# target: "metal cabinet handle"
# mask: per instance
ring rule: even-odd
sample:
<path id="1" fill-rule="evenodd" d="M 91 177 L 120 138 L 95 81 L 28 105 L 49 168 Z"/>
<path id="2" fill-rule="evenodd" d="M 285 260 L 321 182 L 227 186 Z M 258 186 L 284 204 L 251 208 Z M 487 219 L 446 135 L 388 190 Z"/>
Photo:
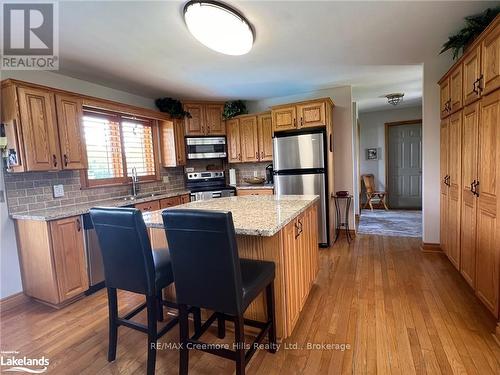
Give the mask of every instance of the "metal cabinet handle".
<path id="1" fill-rule="evenodd" d="M 57 159 L 56 155 L 54 154 L 52 155 L 53 161 L 53 166 L 56 167 L 57 167 L 58 162 Z"/>
<path id="2" fill-rule="evenodd" d="M 238 154 L 238 159 L 241 160 L 242 160 L 241 157 L 241 153 Z"/>
<path id="3" fill-rule="evenodd" d="M 473 182 L 471 182 L 470 186 L 470 190 L 471 194 L 475 195 L 474 189 L 476 180 L 473 180 Z"/>
<path id="4" fill-rule="evenodd" d="M 479 182 L 478 180 L 476 181 L 475 179 L 474 189 L 473 194 L 477 196 L 475 197 L 479 197 L 479 192 L 477 188 L 479 186 Z"/>
<path id="5" fill-rule="evenodd" d="M 257 150 L 256 152 L 256 158 L 258 161 L 259 158 L 259 154 Z"/>
<path id="6" fill-rule="evenodd" d="M 477 88 L 478 90 L 478 94 L 482 94 L 480 93 L 484 90 L 483 83 L 483 79 L 484 77 L 482 73 L 478 79 L 478 84 Z"/>
<path id="7" fill-rule="evenodd" d="M 300 123 L 301 128 L 303 125 L 303 119 L 301 116 Z"/>
<path id="8" fill-rule="evenodd" d="M 261 155 L 261 159 L 264 159 L 264 153 L 262 150 Z"/>
<path id="9" fill-rule="evenodd" d="M 293 126 L 296 127 L 297 127 L 296 118 L 294 118 L 293 122 Z"/>
<path id="10" fill-rule="evenodd" d="M 64 166 L 66 166 L 67 168 L 68 164 L 68 157 L 65 153 L 63 156 L 64 162 Z"/>
<path id="11" fill-rule="evenodd" d="M 79 218 L 78 219 L 77 217 L 76 222 L 77 231 L 80 232 L 82 228 L 81 227 L 81 222 Z"/>

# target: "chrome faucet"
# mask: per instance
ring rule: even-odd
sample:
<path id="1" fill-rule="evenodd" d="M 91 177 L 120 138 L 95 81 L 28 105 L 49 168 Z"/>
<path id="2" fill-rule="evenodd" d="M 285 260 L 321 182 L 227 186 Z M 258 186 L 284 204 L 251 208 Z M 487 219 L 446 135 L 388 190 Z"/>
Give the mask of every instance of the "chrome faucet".
<path id="1" fill-rule="evenodd" d="M 137 171 L 136 167 L 133 167 L 131 173 L 132 171 L 132 194 L 135 198 L 136 197 L 139 189 L 138 188 L 138 184 L 139 180 L 138 178 Z"/>

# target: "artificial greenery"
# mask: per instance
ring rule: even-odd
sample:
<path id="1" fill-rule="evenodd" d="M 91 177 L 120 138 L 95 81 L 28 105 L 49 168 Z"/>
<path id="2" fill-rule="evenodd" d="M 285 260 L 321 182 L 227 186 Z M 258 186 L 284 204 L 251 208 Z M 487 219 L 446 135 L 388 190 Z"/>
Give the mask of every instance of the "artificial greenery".
<path id="1" fill-rule="evenodd" d="M 186 117 L 191 118 L 190 113 L 184 110 L 182 104 L 179 100 L 171 98 L 160 98 L 155 100 L 156 105 L 161 112 L 165 112 L 169 114 L 173 118 L 178 118 L 178 119 Z"/>
<path id="2" fill-rule="evenodd" d="M 223 118 L 226 120 L 234 117 L 240 115 L 246 114 L 249 112 L 248 111 L 245 104 L 242 100 L 238 100 L 234 101 L 230 101 L 226 102 L 225 103 L 223 111 Z"/>
<path id="3" fill-rule="evenodd" d="M 451 49 L 453 53 L 453 59 L 457 59 L 462 51 L 462 54 L 467 47 L 490 23 L 500 12 L 500 6 L 493 8 L 488 8 L 482 13 L 466 17 L 465 18 L 465 27 L 460 30 L 457 34 L 450 36 L 447 42 L 443 44 L 443 47 L 439 54 Z"/>

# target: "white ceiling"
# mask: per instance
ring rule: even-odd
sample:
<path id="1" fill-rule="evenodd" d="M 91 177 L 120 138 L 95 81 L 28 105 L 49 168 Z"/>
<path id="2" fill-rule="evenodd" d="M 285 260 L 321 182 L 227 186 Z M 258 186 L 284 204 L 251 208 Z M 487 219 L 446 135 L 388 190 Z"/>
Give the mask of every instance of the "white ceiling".
<path id="1" fill-rule="evenodd" d="M 405 92 L 405 105 L 419 102 L 421 97 L 422 62 L 436 55 L 448 35 L 460 27 L 464 16 L 478 12 L 499 2 L 421 2 L 401 1 L 397 2 L 270 1 L 227 1 L 243 13 L 256 29 L 256 39 L 252 52 L 243 56 L 226 56 L 207 49 L 189 34 L 182 18 L 183 1 L 133 1 L 73 1 L 60 3 L 60 37 L 61 73 L 78 78 L 148 97 L 171 96 L 182 98 L 240 99 L 252 100 L 293 94 L 348 84 L 353 86 L 353 96 L 360 104 L 362 110 L 370 110 L 385 105 L 385 99 L 379 97 L 392 92 Z"/>

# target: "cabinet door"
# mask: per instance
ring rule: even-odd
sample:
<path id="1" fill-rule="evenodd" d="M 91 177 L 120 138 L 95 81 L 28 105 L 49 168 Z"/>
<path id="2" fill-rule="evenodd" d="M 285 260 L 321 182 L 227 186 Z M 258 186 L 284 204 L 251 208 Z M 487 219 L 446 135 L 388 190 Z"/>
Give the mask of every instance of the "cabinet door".
<path id="1" fill-rule="evenodd" d="M 23 136 L 27 171 L 49 171 L 61 169 L 60 151 L 56 119 L 56 115 L 54 99 L 54 94 L 44 90 L 32 88 L 18 87 L 18 96 L 21 118 L 21 125 Z"/>
<path id="2" fill-rule="evenodd" d="M 477 201 L 475 196 L 472 192 L 472 183 L 477 180 L 478 127 L 479 113 L 479 102 L 475 102 L 464 109 L 462 140 L 462 193 L 461 216 L 461 246 L 460 271 L 468 283 L 473 287 L 475 283 L 476 236 L 476 223 Z"/>
<path id="3" fill-rule="evenodd" d="M 440 85 L 440 108 L 441 118 L 443 118 L 447 117 L 450 113 L 450 81 L 448 76 Z"/>
<path id="4" fill-rule="evenodd" d="M 155 211 L 160 210 L 160 202 L 157 200 L 154 201 L 136 204 L 135 207 L 136 208 L 143 212 Z"/>
<path id="5" fill-rule="evenodd" d="M 462 97 L 463 96 L 462 83 L 463 79 L 462 74 L 462 65 L 458 65 L 452 72 L 450 75 L 450 104 L 452 113 L 462 108 L 462 102 L 463 104 Z"/>
<path id="6" fill-rule="evenodd" d="M 223 109 L 223 105 L 219 104 L 205 104 L 205 117 L 206 135 L 226 135 L 225 123 L 222 118 Z"/>
<path id="7" fill-rule="evenodd" d="M 240 132 L 239 119 L 231 119 L 226 121 L 227 134 L 228 150 L 228 163 L 236 163 L 241 162 L 241 153 Z"/>
<path id="8" fill-rule="evenodd" d="M 181 204 L 181 198 L 178 196 L 174 197 L 173 197 L 162 199 L 160 200 L 159 205 L 160 205 L 160 209 L 163 209 L 176 206 Z"/>
<path id="9" fill-rule="evenodd" d="M 298 118 L 297 123 L 297 127 L 300 128 L 324 126 L 326 125 L 326 104 L 322 101 L 317 102 L 313 102 L 297 106 L 297 116 Z"/>
<path id="10" fill-rule="evenodd" d="M 50 222 L 50 228 L 51 232 L 54 261 L 60 300 L 62 302 L 85 292 L 89 286 L 85 255 L 82 225 L 80 217 L 72 217 L 64 219 Z"/>
<path id="11" fill-rule="evenodd" d="M 163 167 L 173 167 L 177 166 L 176 145 L 174 121 L 169 120 L 167 121 L 159 121 L 160 137 L 161 158 L 161 162 Z"/>
<path id="12" fill-rule="evenodd" d="M 478 187 L 477 209 L 476 276 L 476 292 L 478 296 L 493 313 L 498 317 L 499 313 L 500 248 L 500 224 L 498 217 L 500 206 L 499 196 L 500 190 L 500 90 L 497 91 L 483 98 L 480 105 L 479 128 L 478 176 L 480 185 Z"/>
<path id="13" fill-rule="evenodd" d="M 259 160 L 258 146 L 257 125 L 257 116 L 253 116 L 249 117 L 239 118 L 240 124 L 240 138 L 241 146 L 242 162 L 255 162 Z"/>
<path id="14" fill-rule="evenodd" d="M 272 161 L 273 153 L 273 142 L 272 138 L 273 134 L 272 127 L 272 118 L 270 114 L 258 115 L 258 128 L 259 150 L 259 161 Z"/>
<path id="15" fill-rule="evenodd" d="M 480 61 L 480 48 L 478 47 L 470 51 L 464 59 L 463 66 L 463 89 L 464 93 L 463 97 L 466 105 L 470 104 L 480 98 L 480 92 L 478 88 L 478 84 L 480 75 L 481 68 Z"/>
<path id="16" fill-rule="evenodd" d="M 204 106 L 201 104 L 193 103 L 189 103 L 184 105 L 184 110 L 190 113 L 191 117 L 185 117 L 185 131 L 186 135 L 193 136 L 200 136 L 205 135 L 205 129 L 203 124 L 204 120 Z"/>
<path id="17" fill-rule="evenodd" d="M 284 107 L 272 110 L 273 131 L 277 131 L 292 130 L 297 128 L 296 115 L 296 106 L 290 106 L 288 107 Z"/>
<path id="18" fill-rule="evenodd" d="M 490 93 L 500 87 L 500 22 L 484 39 L 481 46 L 482 52 L 481 61 L 482 59 L 482 78 L 481 87 L 483 90 L 483 95 Z"/>
<path id="19" fill-rule="evenodd" d="M 85 141 L 82 123 L 83 114 L 82 105 L 82 100 L 74 96 L 56 94 L 56 101 L 57 117 L 63 169 L 83 169 L 87 168 L 87 159 Z"/>
<path id="20" fill-rule="evenodd" d="M 184 125 L 180 119 L 176 119 L 174 122 L 174 134 L 175 140 L 176 166 L 182 166 L 186 165 L 186 157 L 185 134 L 185 129 Z"/>
<path id="21" fill-rule="evenodd" d="M 448 158 L 449 180 L 448 215 L 448 257 L 458 270 L 460 266 L 460 217 L 461 195 L 461 187 L 462 183 L 461 174 L 461 142 L 462 120 L 462 110 L 450 116 L 449 129 L 449 154 Z"/>
<path id="22" fill-rule="evenodd" d="M 285 287 L 285 292 L 287 301 L 286 310 L 286 323 L 288 335 L 289 333 L 290 335 L 298 319 L 300 311 L 300 301 L 298 277 L 299 271 L 301 266 L 298 262 L 297 245 L 298 244 L 297 237 L 298 231 L 296 223 L 296 219 L 283 228 L 283 244 L 284 248 L 283 255 L 284 259 Z"/>
<path id="23" fill-rule="evenodd" d="M 449 191 L 447 183 L 448 173 L 448 158 L 449 150 L 448 152 L 449 140 L 448 142 L 449 119 L 445 119 L 441 121 L 440 132 L 440 204 L 440 247 L 444 253 L 448 254 L 447 238 L 448 216 L 448 193 Z"/>
<path id="24" fill-rule="evenodd" d="M 185 204 L 190 202 L 190 196 L 189 194 L 185 194 L 181 196 L 180 197 L 181 204 Z"/>

